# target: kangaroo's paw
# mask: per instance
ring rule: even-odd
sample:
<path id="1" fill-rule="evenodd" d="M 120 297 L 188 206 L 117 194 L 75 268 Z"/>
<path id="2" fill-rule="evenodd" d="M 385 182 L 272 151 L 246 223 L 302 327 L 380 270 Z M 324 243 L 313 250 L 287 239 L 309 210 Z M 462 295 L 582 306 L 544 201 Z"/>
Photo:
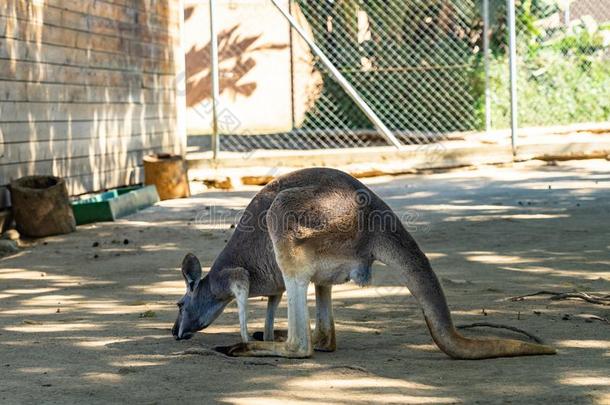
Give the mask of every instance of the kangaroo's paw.
<path id="1" fill-rule="evenodd" d="M 311 356 L 311 353 L 298 351 L 287 350 L 284 343 L 270 342 L 260 342 L 239 343 L 229 346 L 223 346 L 215 347 L 214 350 L 231 357 L 275 357 L 298 358 L 306 358 Z"/>
<path id="2" fill-rule="evenodd" d="M 274 341 L 279 342 L 284 342 L 287 338 L 287 330 L 274 330 Z M 256 341 L 264 341 L 264 332 L 255 332 L 252 334 L 252 338 Z"/>
<path id="3" fill-rule="evenodd" d="M 315 330 L 312 339 L 313 346 L 315 351 L 326 352 L 334 352 L 336 349 L 336 342 L 334 330 L 327 333 L 325 333 L 326 331 Z"/>

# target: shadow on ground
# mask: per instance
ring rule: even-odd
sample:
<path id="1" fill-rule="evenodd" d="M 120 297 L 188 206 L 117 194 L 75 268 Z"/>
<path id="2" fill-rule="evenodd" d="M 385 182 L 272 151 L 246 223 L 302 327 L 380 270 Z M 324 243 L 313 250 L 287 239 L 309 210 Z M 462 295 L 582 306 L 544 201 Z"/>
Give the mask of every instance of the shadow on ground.
<path id="1" fill-rule="evenodd" d="M 106 403 L 111 402 L 172 403 L 184 400 L 229 403 L 321 402 L 330 403 L 421 403 L 488 402 L 609 403 L 610 325 L 598 319 L 610 318 L 609 308 L 577 301 L 551 301 L 542 297 L 515 303 L 505 298 L 540 290 L 610 292 L 610 230 L 607 225 L 610 191 L 609 162 L 589 161 L 549 166 L 530 163 L 515 166 L 371 180 L 371 185 L 401 216 L 428 255 L 443 282 L 456 323 L 487 321 L 514 325 L 541 336 L 560 350 L 557 356 L 455 362 L 437 350 L 426 331 L 418 306 L 398 276 L 380 265 L 375 266 L 373 287 L 361 289 L 350 283 L 334 288 L 339 350 L 334 353 L 319 353 L 307 360 L 265 359 L 230 359 L 207 350 L 188 355 L 180 352 L 235 342 L 239 339 L 236 309 L 232 304 L 212 327 L 188 341 L 174 341 L 168 332 L 176 312 L 174 303 L 185 290 L 177 267 L 186 252 L 195 252 L 208 268 L 232 231 L 231 227 L 255 191 L 211 192 L 186 200 L 168 201 L 118 222 L 80 227 L 77 233 L 37 241 L 34 246 L 0 260 L 0 402 L 5 403 Z M 251 330 L 262 330 L 265 302 L 254 298 L 251 309 Z M 285 303 L 279 313 L 279 327 L 285 328 Z M 469 334 L 502 333 L 477 329 Z"/>

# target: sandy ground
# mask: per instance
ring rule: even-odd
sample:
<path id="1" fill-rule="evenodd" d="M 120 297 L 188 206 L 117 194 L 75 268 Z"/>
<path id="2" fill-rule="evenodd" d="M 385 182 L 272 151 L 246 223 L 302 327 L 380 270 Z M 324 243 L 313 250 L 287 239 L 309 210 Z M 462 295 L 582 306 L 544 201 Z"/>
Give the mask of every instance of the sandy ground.
<path id="1" fill-rule="evenodd" d="M 185 291 L 178 267 L 185 252 L 195 252 L 207 268 L 222 248 L 236 218 L 256 191 L 208 192 L 191 199 L 167 201 L 121 221 L 80 227 L 77 233 L 44 239 L 12 256 L 0 259 L 0 403 L 176 403 L 184 401 L 206 403 L 280 403 L 290 402 L 358 403 L 610 403 L 610 324 L 590 317 L 610 318 L 610 308 L 578 301 L 552 301 L 542 297 L 514 303 L 505 298 L 540 290 L 610 292 L 610 161 L 561 162 L 557 167 L 532 162 L 501 168 L 493 167 L 405 177 L 368 179 L 367 183 L 398 211 L 430 259 L 443 284 L 457 324 L 484 321 L 510 324 L 535 333 L 559 349 L 557 356 L 468 361 L 453 361 L 434 347 L 416 303 L 402 284 L 400 276 L 381 266 L 374 267 L 374 286 L 362 290 L 351 283 L 335 287 L 334 297 L 339 349 L 333 353 L 317 353 L 308 360 L 228 358 L 203 349 L 239 341 L 235 303 L 231 304 L 213 326 L 188 341 L 174 341 L 169 330 L 176 313 L 174 303 Z M 252 299 L 250 331 L 262 330 L 265 301 Z M 279 326 L 285 328 L 285 299 L 279 312 Z M 469 334 L 510 334 L 482 328 Z M 200 354 L 183 354 L 195 348 Z"/>

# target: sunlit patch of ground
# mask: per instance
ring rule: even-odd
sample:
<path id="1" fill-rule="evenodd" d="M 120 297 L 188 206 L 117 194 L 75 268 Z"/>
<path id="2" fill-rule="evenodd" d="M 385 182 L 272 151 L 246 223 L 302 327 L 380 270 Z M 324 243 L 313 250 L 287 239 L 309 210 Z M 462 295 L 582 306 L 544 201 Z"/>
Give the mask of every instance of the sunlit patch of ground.
<path id="1" fill-rule="evenodd" d="M 168 201 L 120 221 L 79 227 L 78 232 L 42 240 L 12 256 L 0 259 L 0 403 L 227 403 L 231 404 L 318 403 L 349 404 L 386 403 L 610 403 L 609 375 L 610 343 L 607 308 L 577 300 L 553 301 L 542 295 L 515 302 L 508 298 L 541 290 L 610 293 L 608 218 L 610 214 L 610 161 L 559 162 L 558 167 L 532 162 L 502 168 L 494 167 L 397 178 L 388 177 L 366 180 L 394 208 L 428 256 L 444 287 L 455 323 L 494 322 L 523 328 L 558 348 L 558 355 L 478 361 L 454 361 L 439 351 L 428 334 L 418 304 L 405 286 L 403 275 L 382 265 L 374 265 L 372 286 L 362 288 L 350 283 L 333 288 L 338 351 L 316 354 L 309 360 L 227 358 L 209 349 L 240 341 L 236 305 L 231 303 L 220 318 L 206 330 L 187 341 L 175 341 L 169 330 L 176 316 L 175 303 L 186 290 L 178 268 L 185 253 L 196 252 L 206 272 L 234 230 L 231 226 L 254 194 L 254 189 L 205 193 L 194 198 Z M 250 331 L 262 331 L 266 301 L 258 298 L 249 301 Z M 467 330 L 469 336 L 522 337 L 516 333 L 484 328 Z M 277 329 L 286 329 L 285 298 L 278 312 Z M 314 318 L 314 293 L 309 289 L 310 313 Z"/>

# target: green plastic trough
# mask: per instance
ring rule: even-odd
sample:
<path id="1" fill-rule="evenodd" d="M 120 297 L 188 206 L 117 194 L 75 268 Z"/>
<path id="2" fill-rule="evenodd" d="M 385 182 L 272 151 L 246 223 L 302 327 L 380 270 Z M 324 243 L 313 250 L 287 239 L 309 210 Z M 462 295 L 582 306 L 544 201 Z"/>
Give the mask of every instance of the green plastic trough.
<path id="1" fill-rule="evenodd" d="M 136 186 L 116 189 L 94 195 L 93 197 L 72 201 L 72 207 L 77 225 L 85 224 L 95 222 L 113 221 L 119 218 L 136 212 L 140 210 L 153 205 L 160 200 L 155 185 L 145 186 L 146 187 Z"/>

